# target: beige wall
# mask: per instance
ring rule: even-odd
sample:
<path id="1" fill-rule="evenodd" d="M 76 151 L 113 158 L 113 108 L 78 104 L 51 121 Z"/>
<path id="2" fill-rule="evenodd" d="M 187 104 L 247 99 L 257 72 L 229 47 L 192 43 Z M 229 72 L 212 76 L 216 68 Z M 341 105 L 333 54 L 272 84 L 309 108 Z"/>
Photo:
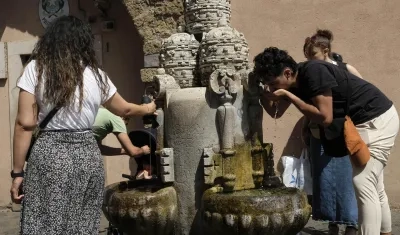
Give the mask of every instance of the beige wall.
<path id="1" fill-rule="evenodd" d="M 398 88 L 400 73 L 399 65 L 400 55 L 396 52 L 400 47 L 400 2 L 394 1 L 358 0 L 351 1 L 339 0 L 306 0 L 302 1 L 288 0 L 234 0 L 232 4 L 232 26 L 244 34 L 250 45 L 251 59 L 265 47 L 274 46 L 287 49 L 297 61 L 303 60 L 302 48 L 305 37 L 314 32 L 317 27 L 331 29 L 335 37 L 333 50 L 342 54 L 345 60 L 357 68 L 365 78 L 381 88 L 396 104 L 400 101 Z M 102 34 L 103 46 L 103 65 L 123 96 L 130 101 L 139 102 L 144 87 L 139 78 L 139 70 L 143 65 L 143 58 L 141 41 L 126 10 L 119 1 L 114 1 L 110 14 L 116 21 L 116 31 Z M 29 40 L 42 34 L 43 30 L 38 17 L 38 0 L 32 1 L 15 0 L 6 2 L 7 7 L 0 8 L 0 31 L 1 41 Z M 299 152 L 300 140 L 298 130 L 298 121 L 301 115 L 293 106 L 281 120 L 275 121 L 270 118 L 265 118 L 265 139 L 275 144 L 275 154 L 278 159 L 282 154 L 295 155 Z M 1 151 L 0 162 L 0 207 L 8 201 L 9 179 L 9 170 L 11 169 L 9 132 L 8 83 L 0 80 L 0 147 Z M 400 149 L 395 147 L 385 173 L 386 188 L 393 206 L 400 207 L 400 198 L 396 197 L 400 192 L 400 173 L 395 166 L 400 164 Z M 106 157 L 107 183 L 118 181 L 121 173 L 129 172 L 129 159 L 125 157 Z M 82 5 L 89 15 L 95 14 L 91 0 L 82 0 Z M 75 1 L 70 0 L 71 15 L 82 16 Z M 110 137 L 105 140 L 106 144 L 118 146 L 115 138 Z M 140 119 L 129 126 L 132 129 L 140 126 Z M 94 26 L 95 32 L 99 32 L 98 27 Z"/>
<path id="2" fill-rule="evenodd" d="M 116 29 L 112 32 L 101 32 L 99 25 L 100 19 L 93 26 L 94 34 L 101 34 L 103 45 L 103 67 L 117 87 L 124 98 L 132 102 L 139 103 L 144 87 L 140 79 L 140 70 L 143 66 L 142 42 L 125 7 L 119 1 L 115 1 L 112 6 L 109 12 L 109 17 L 115 21 Z M 7 7 L 0 7 L 0 41 L 5 42 L 26 41 L 34 39 L 41 35 L 44 31 L 39 19 L 38 12 L 39 0 L 26 1 L 20 0 L 11 1 L 7 1 Z M 0 80 L 0 149 L 0 208 L 6 206 L 9 202 L 9 192 L 10 182 L 9 173 L 11 169 L 10 131 L 9 104 L 9 79 L 5 80 Z M 115 156 L 113 157 L 105 157 L 105 163 L 107 178 L 106 183 L 108 184 L 120 180 L 121 173 L 130 173 L 130 168 L 135 169 L 135 163 L 125 156 Z M 81 0 L 81 6 L 86 12 L 87 16 L 92 15 L 98 15 L 99 13 L 93 6 L 93 0 Z M 77 1 L 70 0 L 70 14 L 83 18 L 83 14 L 78 9 Z M 117 141 L 114 136 L 109 136 L 104 141 L 105 144 L 112 146 L 119 146 Z M 131 130 L 140 127 L 141 121 L 139 118 L 131 121 L 129 128 Z"/>
<path id="3" fill-rule="evenodd" d="M 298 61 L 304 60 L 302 49 L 305 38 L 315 32 L 317 27 L 331 29 L 334 35 L 333 50 L 341 54 L 345 61 L 356 67 L 365 79 L 376 85 L 394 101 L 395 105 L 400 106 L 400 79 L 400 55 L 398 51 L 400 47 L 400 2 L 396 1 L 356 0 L 351 1 L 341 0 L 305 0 L 301 1 L 289 0 L 250 0 L 246 1 L 232 1 L 232 25 L 238 30 L 244 34 L 250 46 L 251 59 L 266 47 L 273 46 L 288 50 L 291 55 Z M 266 141 L 275 143 L 275 157 L 280 157 L 284 151 L 287 155 L 298 154 L 300 138 L 299 132 L 293 129 L 302 115 L 292 106 L 282 119 L 277 121 L 277 125 L 270 117 L 266 118 L 265 123 L 267 127 L 265 131 Z M 398 138 L 385 172 L 385 184 L 392 206 L 400 207 L 400 172 L 397 168 L 400 164 L 400 138 Z"/>

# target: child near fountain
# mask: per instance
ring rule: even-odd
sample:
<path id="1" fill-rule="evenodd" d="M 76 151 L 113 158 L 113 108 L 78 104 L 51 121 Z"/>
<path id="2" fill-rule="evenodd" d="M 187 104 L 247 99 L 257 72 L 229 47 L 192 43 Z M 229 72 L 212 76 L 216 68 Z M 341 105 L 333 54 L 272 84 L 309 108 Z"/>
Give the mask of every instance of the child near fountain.
<path id="1" fill-rule="evenodd" d="M 126 126 L 129 122 L 129 118 L 122 118 L 115 115 L 103 107 L 100 107 L 96 116 L 96 118 L 92 128 L 95 137 L 99 145 L 102 154 L 110 156 L 115 155 L 121 155 L 126 154 L 132 157 L 139 157 L 150 154 L 150 148 L 146 145 L 142 147 L 137 147 L 133 145 L 128 135 Z M 122 147 L 123 148 L 113 148 L 106 146 L 102 145 L 101 142 L 107 135 L 112 133 L 116 136 Z M 148 170 L 149 166 L 143 166 L 143 170 L 137 174 L 139 178 L 150 178 Z"/>

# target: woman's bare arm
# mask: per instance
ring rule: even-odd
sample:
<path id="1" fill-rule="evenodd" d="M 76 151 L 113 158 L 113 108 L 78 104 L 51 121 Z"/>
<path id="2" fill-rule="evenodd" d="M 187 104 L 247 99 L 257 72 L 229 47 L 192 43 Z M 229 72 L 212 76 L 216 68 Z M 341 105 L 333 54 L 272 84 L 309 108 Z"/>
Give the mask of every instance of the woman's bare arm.
<path id="1" fill-rule="evenodd" d="M 33 130 L 35 129 L 37 120 L 37 112 L 35 96 L 21 89 L 19 94 L 18 109 L 17 115 L 15 123 L 13 145 L 13 169 L 15 173 L 22 172 L 25 163 L 26 157 L 30 144 L 32 136 Z"/>
<path id="2" fill-rule="evenodd" d="M 354 75 L 360 78 L 362 78 L 361 74 L 360 74 L 356 68 L 349 64 L 346 64 L 347 70 Z"/>
<path id="3" fill-rule="evenodd" d="M 301 112 L 310 120 L 314 122 L 323 126 L 329 126 L 332 122 L 333 118 L 332 95 L 332 91 L 329 89 L 322 93 L 322 94 L 312 98 L 313 105 L 308 104 L 290 92 L 286 92 L 287 96 L 298 109 Z"/>
<path id="4" fill-rule="evenodd" d="M 156 111 L 156 106 L 154 102 L 147 104 L 142 105 L 138 105 L 133 103 L 129 103 L 124 99 L 122 98 L 118 92 L 116 92 L 112 97 L 103 104 L 104 107 L 114 114 L 121 117 L 139 116 L 143 116 L 147 115 L 152 114 Z"/>

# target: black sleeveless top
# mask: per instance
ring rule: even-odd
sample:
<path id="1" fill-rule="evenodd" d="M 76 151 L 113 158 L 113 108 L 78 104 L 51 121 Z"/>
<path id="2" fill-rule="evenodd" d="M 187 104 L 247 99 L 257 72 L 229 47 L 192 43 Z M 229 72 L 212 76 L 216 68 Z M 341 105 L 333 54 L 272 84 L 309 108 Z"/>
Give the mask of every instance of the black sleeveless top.
<path id="1" fill-rule="evenodd" d="M 347 63 L 340 62 L 336 62 L 338 67 L 345 70 L 346 71 L 348 71 L 347 67 Z"/>

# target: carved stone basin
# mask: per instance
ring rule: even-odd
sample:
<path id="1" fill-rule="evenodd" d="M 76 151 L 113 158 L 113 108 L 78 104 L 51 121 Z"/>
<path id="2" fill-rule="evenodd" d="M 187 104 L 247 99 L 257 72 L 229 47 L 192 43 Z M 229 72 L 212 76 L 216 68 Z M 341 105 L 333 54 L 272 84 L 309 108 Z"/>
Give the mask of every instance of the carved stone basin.
<path id="1" fill-rule="evenodd" d="M 311 208 L 307 201 L 307 196 L 300 190 L 293 188 L 260 189 L 244 190 L 231 193 L 222 193 L 222 188 L 218 187 L 213 187 L 205 192 L 203 196 L 203 221 L 207 234 L 230 235 L 238 234 L 242 235 L 265 234 L 294 235 L 301 231 L 308 221 L 311 213 Z"/>
<path id="2" fill-rule="evenodd" d="M 103 205 L 102 209 L 107 219 L 121 232 L 125 235 L 137 234 L 150 235 L 172 235 L 175 222 L 177 218 L 177 195 L 174 187 L 164 187 L 160 184 L 152 182 L 140 181 L 126 181 L 106 186 Z"/>

